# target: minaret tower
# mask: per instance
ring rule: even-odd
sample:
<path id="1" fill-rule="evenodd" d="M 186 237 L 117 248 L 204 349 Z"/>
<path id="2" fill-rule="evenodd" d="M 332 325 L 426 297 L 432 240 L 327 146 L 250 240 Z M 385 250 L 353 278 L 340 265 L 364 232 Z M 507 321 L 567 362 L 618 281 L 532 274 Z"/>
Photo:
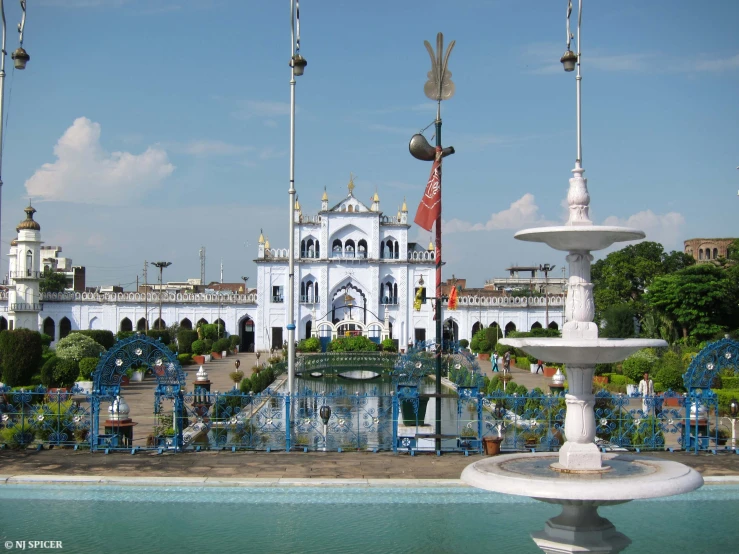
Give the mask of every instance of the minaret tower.
<path id="1" fill-rule="evenodd" d="M 30 205 L 25 209 L 26 219 L 20 222 L 16 229 L 19 235 L 11 244 L 9 264 L 9 288 L 8 303 L 9 329 L 23 328 L 39 331 L 39 314 L 41 307 L 39 290 L 41 273 L 40 247 L 42 243 L 40 239 L 40 225 L 33 218 L 33 214 L 37 211 Z"/>

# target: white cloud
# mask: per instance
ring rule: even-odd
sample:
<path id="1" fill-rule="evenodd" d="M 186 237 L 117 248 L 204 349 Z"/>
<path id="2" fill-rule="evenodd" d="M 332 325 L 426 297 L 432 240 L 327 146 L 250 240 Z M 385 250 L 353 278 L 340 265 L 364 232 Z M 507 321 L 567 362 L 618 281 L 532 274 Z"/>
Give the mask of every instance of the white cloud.
<path id="1" fill-rule="evenodd" d="M 472 223 L 457 219 L 453 219 L 442 224 L 444 233 L 487 231 L 506 229 L 517 230 L 526 227 L 548 225 L 552 223 L 539 214 L 539 208 L 535 202 L 534 194 L 526 193 L 519 199 L 513 202 L 508 209 L 491 214 L 489 220 L 483 223 Z"/>
<path id="2" fill-rule="evenodd" d="M 197 140 L 188 143 L 182 147 L 182 151 L 187 154 L 199 156 L 210 155 L 236 155 L 251 151 L 254 147 L 237 145 L 218 140 Z"/>
<path id="3" fill-rule="evenodd" d="M 603 221 L 603 225 L 612 225 L 629 227 L 641 230 L 646 233 L 646 240 L 662 243 L 666 250 L 678 249 L 682 251 L 682 243 L 680 238 L 682 235 L 682 228 L 685 223 L 685 219 L 682 214 L 675 212 L 671 212 L 661 215 L 656 214 L 650 210 L 645 210 L 632 215 L 627 218 L 619 218 L 615 216 L 609 216 Z"/>
<path id="4" fill-rule="evenodd" d="M 46 200 L 75 202 L 93 204 L 120 204 L 129 198 L 141 195 L 150 189 L 158 187 L 175 169 L 168 159 L 167 153 L 159 147 L 150 147 L 144 152 L 137 155 L 127 152 L 105 152 L 100 143 L 101 128 L 99 123 L 93 122 L 85 117 L 79 117 L 65 132 L 54 147 L 56 161 L 44 164 L 24 183 L 29 196 Z"/>
<path id="5" fill-rule="evenodd" d="M 269 118 L 277 116 L 286 116 L 290 114 L 290 105 L 288 102 L 262 101 L 246 100 L 239 109 L 231 114 L 238 119 L 250 119 L 254 117 L 265 117 Z"/>

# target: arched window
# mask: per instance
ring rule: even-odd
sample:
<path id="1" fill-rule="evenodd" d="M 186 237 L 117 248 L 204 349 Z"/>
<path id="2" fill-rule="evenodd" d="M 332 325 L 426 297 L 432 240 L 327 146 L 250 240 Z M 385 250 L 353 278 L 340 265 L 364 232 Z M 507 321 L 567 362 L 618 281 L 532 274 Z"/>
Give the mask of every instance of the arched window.
<path id="1" fill-rule="evenodd" d="M 6 318 L 0 316 L 0 331 L 3 331 L 8 329 L 8 322 Z"/>
<path id="2" fill-rule="evenodd" d="M 317 239 L 315 242 L 315 258 L 320 258 L 320 247 L 319 242 Z"/>
<path id="3" fill-rule="evenodd" d="M 200 318 L 202 319 L 199 319 L 196 325 L 196 327 L 198 327 L 202 325 L 208 324 L 208 321 L 204 318 Z"/>
<path id="4" fill-rule="evenodd" d="M 132 322 L 129 318 L 125 317 L 120 323 L 120 331 L 123 332 L 129 332 L 133 331 L 133 327 Z"/>
<path id="5" fill-rule="evenodd" d="M 357 257 L 363 258 L 367 258 L 367 251 L 368 249 L 366 240 L 362 239 L 358 241 L 357 246 Z"/>
<path id="6" fill-rule="evenodd" d="M 33 252 L 29 249 L 26 254 L 26 272 L 27 276 L 31 276 L 31 272 L 33 268 Z"/>
<path id="7" fill-rule="evenodd" d="M 137 323 L 137 328 L 136 326 L 137 331 L 142 331 L 142 332 L 147 330 L 147 320 L 144 318 L 140 318 Z"/>
<path id="8" fill-rule="evenodd" d="M 46 317 L 43 322 L 43 333 L 49 336 L 54 340 L 55 338 L 55 321 L 50 317 Z"/>
<path id="9" fill-rule="evenodd" d="M 158 329 L 156 330 L 162 329 L 162 330 L 166 328 L 166 323 L 163 319 L 157 318 L 154 323 L 152 329 Z"/>
<path id="10" fill-rule="evenodd" d="M 67 317 L 63 317 L 60 321 L 59 326 L 60 330 L 59 335 L 60 339 L 65 337 L 69 335 L 71 331 L 71 322 Z"/>
<path id="11" fill-rule="evenodd" d="M 355 244 L 353 240 L 352 239 L 348 239 L 345 243 L 344 248 L 344 253 L 346 257 L 350 257 L 351 258 L 355 257 Z"/>
<path id="12" fill-rule="evenodd" d="M 309 338 L 311 337 L 312 327 L 312 321 L 308 320 L 305 325 L 305 338 Z"/>
<path id="13" fill-rule="evenodd" d="M 557 322 L 553 321 L 551 321 L 548 326 L 549 329 L 558 330 L 558 326 Z"/>
<path id="14" fill-rule="evenodd" d="M 184 329 L 192 330 L 192 322 L 188 318 L 184 318 L 180 323 L 180 327 Z"/>
<path id="15" fill-rule="evenodd" d="M 710 260 L 711 258 L 711 250 L 710 248 L 706 248 L 705 251 L 705 258 L 706 260 Z"/>
<path id="16" fill-rule="evenodd" d="M 343 247 L 342 243 L 340 239 L 335 239 L 332 244 L 332 257 L 341 257 L 341 256 L 343 252 Z"/>
<path id="17" fill-rule="evenodd" d="M 353 205 L 349 205 L 347 209 L 348 212 L 354 212 L 354 208 Z"/>
<path id="18" fill-rule="evenodd" d="M 482 323 L 478 321 L 472 327 L 472 334 L 473 338 L 474 336 L 477 332 L 483 328 L 483 327 Z"/>
<path id="19" fill-rule="evenodd" d="M 506 325 L 505 330 L 505 336 L 509 336 L 507 335 L 512 331 L 516 331 L 516 325 L 512 322 L 510 322 Z"/>
<path id="20" fill-rule="evenodd" d="M 703 260 L 703 249 L 699 249 L 699 260 Z"/>
<path id="21" fill-rule="evenodd" d="M 540 329 L 542 328 L 542 324 L 540 322 L 536 321 L 536 322 L 532 324 L 531 329 Z"/>
<path id="22" fill-rule="evenodd" d="M 715 248 L 713 250 L 713 259 L 717 259 L 718 257 L 718 250 L 719 249 Z"/>

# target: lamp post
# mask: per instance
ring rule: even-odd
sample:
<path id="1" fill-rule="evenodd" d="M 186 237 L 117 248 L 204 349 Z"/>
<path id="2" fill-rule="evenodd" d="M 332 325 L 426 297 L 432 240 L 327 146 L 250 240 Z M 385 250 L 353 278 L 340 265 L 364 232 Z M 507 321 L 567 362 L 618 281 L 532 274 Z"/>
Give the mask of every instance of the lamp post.
<path id="1" fill-rule="evenodd" d="M 294 216 L 296 195 L 294 184 L 295 146 L 295 77 L 303 75 L 307 62 L 300 53 L 299 0 L 290 0 L 291 48 L 291 56 L 289 64 L 291 69 L 290 90 L 290 144 L 289 193 L 289 212 L 288 287 L 287 295 L 288 303 L 287 326 L 288 342 L 288 392 L 292 396 L 294 385 L 295 363 L 295 333 L 294 270 L 295 248 L 295 220 Z"/>
<path id="2" fill-rule="evenodd" d="M 248 291 L 247 286 L 247 282 L 249 278 L 248 276 L 242 276 L 241 278 L 244 282 L 244 295 L 246 295 Z"/>
<path id="3" fill-rule="evenodd" d="M 164 261 L 160 261 L 156 262 L 152 262 L 152 265 L 159 268 L 159 327 L 158 325 L 160 331 L 162 327 L 162 303 L 163 273 L 163 269 L 170 266 L 173 263 Z"/>
<path id="4" fill-rule="evenodd" d="M 540 271 L 544 272 L 545 280 L 545 285 L 544 289 L 545 297 L 545 326 L 547 329 L 549 325 L 548 314 L 548 273 L 554 270 L 556 266 L 547 263 L 539 266 Z"/>
<path id="5" fill-rule="evenodd" d="M 0 53 L 0 215 L 1 213 L 1 196 L 3 183 L 2 178 L 2 149 L 4 142 L 3 138 L 4 118 L 4 92 L 5 70 L 6 42 L 6 22 L 4 10 L 4 1 L 0 0 L 0 13 L 2 24 L 2 49 Z M 14 62 L 15 69 L 21 70 L 25 69 L 27 62 L 31 59 L 23 47 L 23 35 L 26 18 L 26 0 L 20 0 L 22 15 L 21 21 L 18 26 L 19 38 L 19 48 L 14 51 L 11 56 Z"/>
<path id="6" fill-rule="evenodd" d="M 331 409 L 329 405 L 324 405 L 320 407 L 319 413 L 320 417 L 323 423 L 324 431 L 324 446 L 323 450 L 326 451 L 327 449 L 327 424 L 330 419 L 331 415 Z"/>
<path id="7" fill-rule="evenodd" d="M 736 434 L 737 415 L 739 415 L 739 402 L 736 398 L 732 398 L 729 405 L 731 416 L 729 419 L 731 422 L 731 446 L 732 450 L 736 451 Z"/>

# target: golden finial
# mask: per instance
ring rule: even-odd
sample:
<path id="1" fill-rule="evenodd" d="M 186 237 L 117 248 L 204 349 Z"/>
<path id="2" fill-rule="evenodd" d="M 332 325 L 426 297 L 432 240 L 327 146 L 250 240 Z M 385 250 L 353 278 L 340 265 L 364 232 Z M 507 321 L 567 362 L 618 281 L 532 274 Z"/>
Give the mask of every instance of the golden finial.
<path id="1" fill-rule="evenodd" d="M 269 249 L 270 247 L 270 243 L 268 238 L 267 237 L 265 244 L 265 249 Z"/>
<path id="2" fill-rule="evenodd" d="M 402 212 L 407 213 L 408 211 L 407 205 L 406 203 L 406 199 L 404 196 L 404 199 L 401 210 Z"/>
<path id="3" fill-rule="evenodd" d="M 265 243 L 265 239 L 263 234 L 263 230 L 261 228 L 260 230 L 260 234 L 258 242 L 259 244 L 263 244 Z"/>
<path id="4" fill-rule="evenodd" d="M 296 198 L 295 207 L 295 211 L 301 211 L 301 208 L 298 200 Z"/>
<path id="5" fill-rule="evenodd" d="M 430 238 L 430 241 L 428 247 L 428 251 L 430 251 L 430 252 L 435 250 L 435 247 L 433 242 Z"/>
<path id="6" fill-rule="evenodd" d="M 350 173 L 350 179 L 348 185 L 349 194 L 352 195 L 353 195 L 353 191 L 355 187 L 354 182 L 354 177 L 352 173 Z"/>
<path id="7" fill-rule="evenodd" d="M 373 202 L 380 202 L 380 199 L 376 188 L 373 198 Z"/>
<path id="8" fill-rule="evenodd" d="M 323 195 L 321 200 L 324 201 L 328 201 L 328 197 L 327 193 L 326 188 L 325 186 L 324 189 Z"/>

